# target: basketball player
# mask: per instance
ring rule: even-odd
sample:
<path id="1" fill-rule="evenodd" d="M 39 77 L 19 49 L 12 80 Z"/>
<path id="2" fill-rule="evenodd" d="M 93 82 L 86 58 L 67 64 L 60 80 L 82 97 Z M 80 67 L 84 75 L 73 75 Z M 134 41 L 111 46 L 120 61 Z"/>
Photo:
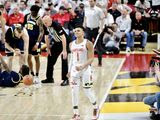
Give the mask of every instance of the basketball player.
<path id="1" fill-rule="evenodd" d="M 26 18 L 25 22 L 25 26 L 28 32 L 29 36 L 29 51 L 28 62 L 31 72 L 31 73 L 33 76 L 36 75 L 35 77 L 37 77 L 38 78 L 40 66 L 40 61 L 39 57 L 40 49 L 39 50 L 40 46 L 40 43 L 42 39 L 44 31 L 43 28 L 43 23 L 41 18 L 38 14 L 40 7 L 36 5 L 32 5 L 34 6 L 31 6 L 30 11 L 31 9 L 31 14 L 29 14 L 26 16 L 24 17 Z M 34 56 L 36 65 L 36 74 L 34 73 L 33 69 L 32 56 Z"/>
<path id="2" fill-rule="evenodd" d="M 28 55 L 28 51 L 29 37 L 26 29 L 20 24 L 15 24 L 13 25 L 6 31 L 5 38 L 6 41 L 5 42 L 6 51 L 5 51 L 8 57 L 9 57 L 8 64 L 9 68 L 12 69 L 12 63 L 13 57 L 14 55 L 19 56 L 19 61 L 20 67 L 24 64 L 26 64 L 27 59 Z"/>
<path id="3" fill-rule="evenodd" d="M 0 45 L 0 50 L 3 50 L 4 49 L 5 39 L 5 26 L 6 22 L 4 17 L 3 16 L 2 11 L 0 11 L 0 43 L 1 47 Z"/>
<path id="4" fill-rule="evenodd" d="M 84 39 L 84 31 L 83 27 L 77 27 L 74 32 L 77 39 L 70 44 L 71 55 L 71 59 L 70 59 L 68 76 L 70 79 L 70 84 L 72 88 L 72 98 L 73 110 L 74 114 L 72 119 L 75 120 L 80 120 L 79 109 L 78 111 L 79 101 L 79 88 L 81 83 L 80 83 L 82 80 L 82 85 L 85 93 L 86 95 L 89 99 L 93 106 L 93 120 L 97 120 L 98 118 L 98 108 L 96 100 L 96 98 L 92 89 L 91 89 L 93 82 L 92 84 L 91 67 L 91 63 L 93 62 L 94 56 L 93 43 L 86 39 Z"/>
<path id="5" fill-rule="evenodd" d="M 14 87 L 19 84 L 23 77 L 24 76 L 29 74 L 29 67 L 25 65 L 22 65 L 21 69 L 20 67 L 20 73 L 18 73 L 10 69 L 6 63 L 3 59 L 3 57 L 0 53 L 0 64 L 1 62 L 0 67 L 0 86 L 7 87 Z"/>

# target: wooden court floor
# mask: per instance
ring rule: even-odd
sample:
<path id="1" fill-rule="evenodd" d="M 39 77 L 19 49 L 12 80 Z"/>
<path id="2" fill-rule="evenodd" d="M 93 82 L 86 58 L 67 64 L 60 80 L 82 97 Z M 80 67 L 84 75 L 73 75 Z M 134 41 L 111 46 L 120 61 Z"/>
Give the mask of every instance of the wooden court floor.
<path id="1" fill-rule="evenodd" d="M 144 104 L 143 101 L 144 97 L 151 95 L 154 95 L 155 93 L 160 91 L 160 87 L 156 86 L 156 81 L 154 77 L 150 74 L 149 69 L 149 63 L 151 59 L 152 56 L 156 56 L 152 53 L 153 54 L 139 54 L 135 53 L 137 54 L 132 54 L 128 55 L 124 54 L 125 55 L 110 56 L 116 58 L 116 57 L 121 58 L 126 58 L 124 63 L 113 84 L 106 99 L 104 104 L 101 110 L 101 114 L 100 119 L 105 120 L 150 120 L 149 107 L 149 106 Z"/>
<path id="2" fill-rule="evenodd" d="M 34 91 L 33 96 L 23 95 L 18 96 L 14 96 L 14 95 L 19 89 L 23 87 L 23 84 L 21 84 L 15 88 L 0 88 L 0 120 L 68 120 L 72 117 L 73 111 L 72 113 L 71 96 L 71 89 L 69 86 L 63 87 L 60 86 L 61 80 L 61 62 L 59 58 L 56 64 L 54 75 L 55 83 L 53 84 L 48 84 L 42 85 L 42 87 Z M 107 95 L 108 94 L 111 87 L 111 85 L 113 81 L 116 77 L 119 72 L 122 65 L 124 61 L 124 58 L 104 58 L 103 61 L 103 66 L 101 67 L 97 67 L 97 61 L 96 57 L 93 64 L 94 76 L 94 85 L 93 89 L 95 89 L 95 93 L 97 97 L 98 104 L 102 107 Z M 81 119 L 84 120 L 89 120 L 91 119 L 92 111 L 92 107 L 88 100 L 84 95 L 82 88 L 80 90 L 80 109 Z M 46 63 L 46 57 L 41 57 L 40 79 L 45 79 Z M 18 67 L 17 58 L 16 57 L 13 63 L 14 63 L 14 68 L 17 72 L 18 71 Z"/>

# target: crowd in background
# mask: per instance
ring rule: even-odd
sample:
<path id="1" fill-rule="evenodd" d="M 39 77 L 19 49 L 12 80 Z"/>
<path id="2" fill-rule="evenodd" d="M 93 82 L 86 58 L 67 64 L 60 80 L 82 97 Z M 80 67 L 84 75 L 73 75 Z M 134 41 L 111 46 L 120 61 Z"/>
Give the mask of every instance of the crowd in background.
<path id="1" fill-rule="evenodd" d="M 159 8 L 160 2 L 156 0 L 139 0 L 135 1 L 129 0 L 97 0 L 95 6 L 99 8 L 101 16 L 100 16 L 103 21 L 102 26 L 99 24 L 97 24 L 100 29 L 97 32 L 103 32 L 103 28 L 107 27 L 106 34 L 102 39 L 101 44 L 104 44 L 105 48 L 105 53 L 107 49 L 107 51 L 115 53 L 119 53 L 119 43 L 124 36 L 127 42 L 126 48 L 126 52 L 134 51 L 134 36 L 138 36 L 141 35 L 143 41 L 141 44 L 142 49 L 144 52 L 147 41 L 147 33 L 148 31 L 146 23 L 146 18 L 154 18 L 158 20 L 160 16 L 160 12 Z M 1 13 L 5 19 L 6 23 L 5 29 L 7 27 L 17 23 L 23 24 L 25 16 L 30 12 L 30 7 L 35 4 L 41 7 L 39 14 L 42 17 L 46 15 L 50 15 L 53 20 L 56 21 L 62 25 L 67 33 L 74 40 L 75 38 L 73 34 L 73 29 L 78 25 L 82 25 L 86 28 L 91 30 L 97 27 L 88 25 L 93 23 L 91 22 L 97 22 L 92 18 L 94 13 L 92 15 L 92 11 L 89 1 L 91 0 L 10 0 L 4 1 L 6 0 L 0 0 L 0 9 Z M 4 40 L 1 40 L 1 50 L 5 49 L 3 45 L 4 44 Z M 144 25 L 135 25 L 141 23 Z M 134 15 L 138 11 L 138 15 Z M 136 23 L 137 21 L 141 21 L 140 23 Z M 138 31 L 134 29 L 138 27 Z M 90 39 L 91 41 L 95 41 L 91 38 Z M 97 17 L 98 23 L 100 21 Z M 94 31 L 90 31 L 91 34 Z M 116 40 L 113 43 L 113 39 Z M 112 45 L 115 48 L 111 48 Z M 142 30 L 143 34 L 140 33 Z M 85 35 L 87 36 L 88 31 Z"/>

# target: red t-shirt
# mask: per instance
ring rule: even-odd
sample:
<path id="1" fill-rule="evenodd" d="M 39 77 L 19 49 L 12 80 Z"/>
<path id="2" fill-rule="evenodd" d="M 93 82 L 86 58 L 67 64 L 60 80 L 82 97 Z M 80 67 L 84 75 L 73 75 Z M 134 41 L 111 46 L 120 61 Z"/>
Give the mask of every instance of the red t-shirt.
<path id="1" fill-rule="evenodd" d="M 8 25 L 10 26 L 14 24 L 20 23 L 21 25 L 24 21 L 24 15 L 22 13 L 14 14 L 15 13 L 11 14 L 8 18 Z"/>
<path id="2" fill-rule="evenodd" d="M 66 13 L 63 14 L 57 13 L 52 16 L 51 15 L 52 20 L 56 21 L 62 25 L 63 27 L 65 23 L 65 22 L 69 22 L 71 18 L 71 14 L 70 14 L 66 12 Z"/>

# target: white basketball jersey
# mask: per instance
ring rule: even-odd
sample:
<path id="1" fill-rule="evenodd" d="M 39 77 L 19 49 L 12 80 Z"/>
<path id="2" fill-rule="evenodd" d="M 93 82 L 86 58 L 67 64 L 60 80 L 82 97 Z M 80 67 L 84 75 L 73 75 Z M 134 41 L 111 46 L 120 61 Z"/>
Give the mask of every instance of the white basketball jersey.
<path id="1" fill-rule="evenodd" d="M 73 61 L 72 63 L 75 67 L 77 65 L 81 65 L 85 63 L 86 62 L 88 58 L 86 45 L 87 41 L 85 38 L 84 41 L 82 43 L 78 44 L 75 42 L 77 41 L 73 41 L 73 42 L 71 46 L 72 59 Z"/>

